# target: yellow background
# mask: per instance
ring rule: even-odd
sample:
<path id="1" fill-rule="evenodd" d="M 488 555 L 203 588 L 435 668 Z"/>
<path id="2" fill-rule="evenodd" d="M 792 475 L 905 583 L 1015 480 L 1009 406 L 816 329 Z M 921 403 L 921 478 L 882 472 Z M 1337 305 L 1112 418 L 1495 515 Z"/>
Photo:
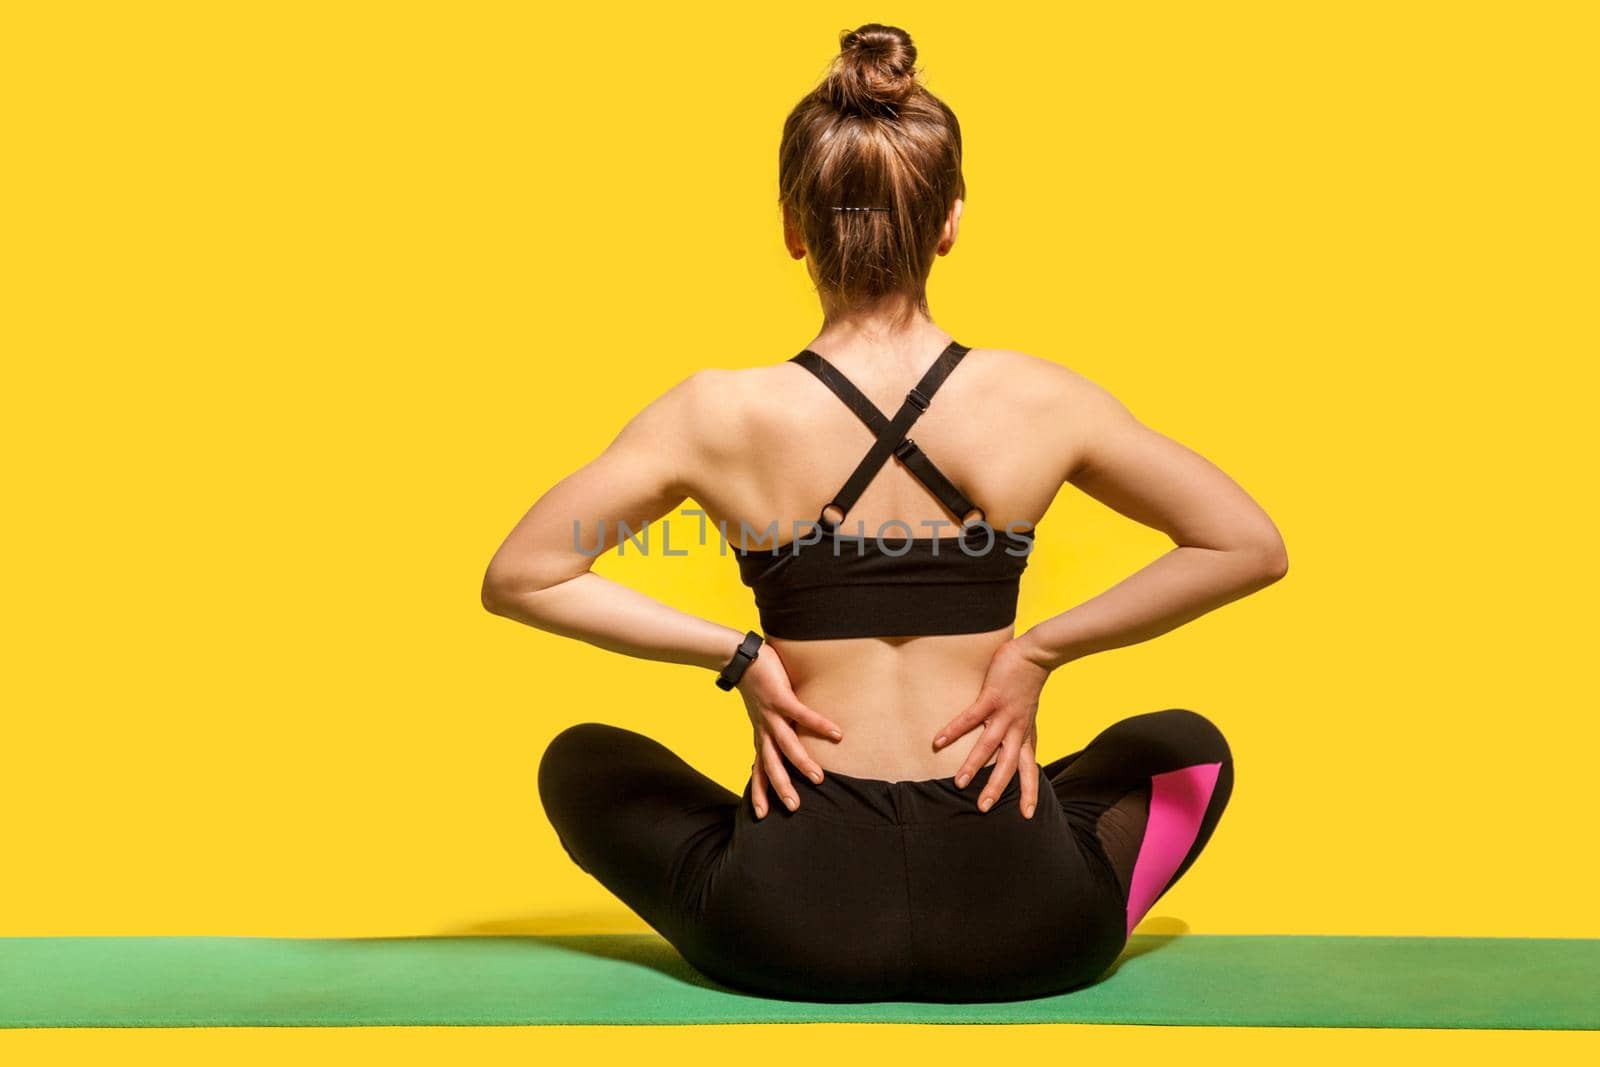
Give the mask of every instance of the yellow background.
<path id="1" fill-rule="evenodd" d="M 534 794 L 538 754 L 565 724 L 592 718 L 649 732 L 734 790 L 749 770 L 743 708 L 700 671 L 613 656 L 486 615 L 477 584 L 497 542 L 542 489 L 599 451 L 632 412 L 698 367 L 762 365 L 789 357 L 820 325 L 815 297 L 779 241 L 774 163 L 782 117 L 823 72 L 841 30 L 875 19 L 906 26 L 919 45 L 927 83 L 963 120 L 969 193 L 960 242 L 931 279 L 935 319 L 967 345 L 1020 348 L 1078 369 L 1239 480 L 1280 524 L 1292 561 L 1285 581 L 1154 641 L 1068 666 L 1046 688 L 1040 754 L 1069 752 L 1117 717 L 1178 704 L 1206 712 L 1230 735 L 1238 773 L 1233 803 L 1205 856 L 1143 927 L 1234 933 L 1600 936 L 1591 850 L 1599 727 L 1592 647 L 1597 570 L 1590 534 L 1596 378 L 1593 24 L 1587 4 L 857 5 L 158 5 L 12 6 L 0 44 L 6 150 L 0 440 L 6 451 L 0 804 L 7 811 L 0 934 L 229 934 L 329 936 L 644 929 L 561 852 Z M 1165 550 L 1167 542 L 1066 487 L 1045 522 L 1020 609 L 1022 627 L 1092 596 Z M 682 559 L 602 560 L 601 571 L 737 628 L 756 621 L 733 564 L 710 546 Z"/>

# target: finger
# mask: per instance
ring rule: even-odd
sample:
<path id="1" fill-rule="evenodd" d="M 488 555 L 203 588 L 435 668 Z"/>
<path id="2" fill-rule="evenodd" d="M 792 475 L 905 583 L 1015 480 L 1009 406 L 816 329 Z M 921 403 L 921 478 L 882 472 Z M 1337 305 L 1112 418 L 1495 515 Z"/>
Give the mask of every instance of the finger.
<path id="1" fill-rule="evenodd" d="M 788 756 L 789 760 L 815 783 L 820 784 L 823 778 L 823 771 L 819 764 L 809 755 L 788 723 L 779 717 L 778 721 L 770 723 L 768 732 L 783 753 Z"/>
<path id="2" fill-rule="evenodd" d="M 752 764 L 751 785 L 751 791 L 752 803 L 757 819 L 763 818 L 768 810 L 768 800 L 765 777 L 765 772 L 758 757 Z"/>
<path id="3" fill-rule="evenodd" d="M 993 713 L 992 700 L 985 694 L 980 694 L 979 698 L 960 713 L 938 732 L 933 743 L 936 751 L 954 740 L 966 734 L 979 725 Z"/>
<path id="4" fill-rule="evenodd" d="M 763 733 L 760 740 L 763 766 L 766 770 L 769 782 L 791 812 L 799 807 L 798 795 L 779 757 L 777 750 L 769 734 Z"/>
<path id="5" fill-rule="evenodd" d="M 1024 817 L 1031 819 L 1037 806 L 1039 786 L 1039 769 L 1034 752 L 1035 741 L 1030 730 L 1030 737 L 1022 743 L 1020 756 L 1021 794 L 1021 809 Z"/>
<path id="6" fill-rule="evenodd" d="M 964 788 L 980 768 L 985 765 L 998 747 L 1002 733 L 993 722 L 984 724 L 984 733 L 977 739 L 956 776 L 956 785 L 960 788 Z"/>
<path id="7" fill-rule="evenodd" d="M 1007 785 L 1016 772 L 1019 760 L 1020 740 L 1013 734 L 1007 734 L 999 747 L 999 755 L 995 767 L 980 796 L 978 803 L 980 810 L 986 812 L 996 803 Z"/>
<path id="8" fill-rule="evenodd" d="M 835 722 L 796 700 L 786 708 L 783 713 L 789 720 L 796 722 L 819 735 L 828 737 L 835 742 L 842 740 L 842 730 Z"/>

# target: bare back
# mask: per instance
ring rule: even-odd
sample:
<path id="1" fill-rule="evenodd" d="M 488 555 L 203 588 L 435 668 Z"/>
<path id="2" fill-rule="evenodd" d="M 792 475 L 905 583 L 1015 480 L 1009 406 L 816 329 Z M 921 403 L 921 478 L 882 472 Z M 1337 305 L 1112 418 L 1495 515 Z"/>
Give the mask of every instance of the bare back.
<path id="1" fill-rule="evenodd" d="M 846 737 L 839 745 L 802 733 L 802 742 L 824 768 L 862 777 L 917 779 L 951 776 L 965 757 L 965 745 L 934 751 L 928 739 L 976 696 L 995 649 L 1014 634 L 1010 626 L 987 633 L 800 641 L 771 637 L 800 699 L 840 724 Z M 873 433 L 815 377 L 791 362 L 747 370 L 711 372 L 724 409 L 706 423 L 717 428 L 706 441 L 705 468 L 689 481 L 690 493 L 734 540 L 743 523 L 759 531 L 777 522 L 780 542 L 794 537 L 794 524 L 813 520 L 873 443 Z M 1076 376 L 1059 365 L 1009 350 L 973 348 L 916 424 L 914 439 L 939 468 L 984 510 L 991 527 L 1028 529 L 1041 519 L 1065 479 L 1071 450 L 1065 407 Z M 957 525 L 933 494 L 900 463 L 891 461 L 877 473 L 849 514 L 848 523 L 891 539 L 904 536 L 903 522 L 919 538 L 952 535 Z M 878 407 L 892 412 L 940 349 L 926 343 L 896 362 L 880 353 L 827 352 L 828 358 Z"/>
<path id="2" fill-rule="evenodd" d="M 953 742 L 935 750 L 932 738 L 975 709 L 996 661 L 1026 655 L 1032 672 L 1046 672 L 1069 659 L 1152 638 L 1284 576 L 1288 559 L 1276 526 L 1245 490 L 1200 454 L 1144 424 L 1106 390 L 1065 366 L 1010 350 L 962 347 L 964 353 L 914 423 L 917 449 L 882 465 L 835 523 L 888 540 L 951 537 L 957 524 L 946 507 L 958 497 L 976 504 L 995 531 L 1026 530 L 1038 523 L 1065 482 L 1121 514 L 1172 539 L 1175 549 L 1099 595 L 1015 634 L 1011 625 L 981 633 L 918 625 L 919 636 L 834 638 L 853 626 L 817 626 L 812 640 L 767 635 L 783 669 L 763 691 L 769 704 L 784 695 L 843 733 L 842 741 L 823 740 L 827 732 L 798 732 L 795 752 L 825 769 L 865 778 L 916 780 L 957 776 L 970 755 L 993 756 L 993 744 L 966 736 L 983 718 L 957 730 Z M 704 370 L 689 376 L 635 415 L 601 454 L 544 493 L 501 544 L 484 578 L 484 605 L 499 614 L 627 654 L 723 669 L 743 635 L 732 627 L 686 613 L 590 572 L 596 555 L 615 545 L 618 525 L 636 529 L 694 500 L 745 549 L 759 548 L 741 535 L 777 524 L 779 546 L 795 538 L 837 497 L 848 499 L 882 450 L 862 416 L 801 364 L 785 361 L 747 370 Z M 879 411 L 895 409 L 953 341 L 934 326 L 889 344 L 841 343 L 817 351 Z M 926 459 L 959 492 L 935 491 L 914 475 Z"/>

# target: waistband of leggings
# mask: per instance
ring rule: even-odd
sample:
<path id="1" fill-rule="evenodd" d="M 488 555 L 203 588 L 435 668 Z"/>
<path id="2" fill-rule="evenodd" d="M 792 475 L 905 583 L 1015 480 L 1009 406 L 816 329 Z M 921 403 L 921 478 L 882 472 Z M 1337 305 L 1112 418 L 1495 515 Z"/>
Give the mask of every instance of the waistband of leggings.
<path id="1" fill-rule="evenodd" d="M 814 783 L 782 753 L 778 754 L 799 796 L 800 808 L 792 814 L 813 816 L 860 824 L 909 825 L 947 822 L 968 817 L 987 818 L 1020 805 L 1020 775 L 1013 775 L 988 813 L 978 810 L 977 801 L 995 769 L 992 764 L 980 768 L 963 788 L 956 786 L 954 777 L 896 781 L 852 776 L 824 769 L 822 783 Z M 769 786 L 769 795 L 774 813 L 788 810 Z"/>

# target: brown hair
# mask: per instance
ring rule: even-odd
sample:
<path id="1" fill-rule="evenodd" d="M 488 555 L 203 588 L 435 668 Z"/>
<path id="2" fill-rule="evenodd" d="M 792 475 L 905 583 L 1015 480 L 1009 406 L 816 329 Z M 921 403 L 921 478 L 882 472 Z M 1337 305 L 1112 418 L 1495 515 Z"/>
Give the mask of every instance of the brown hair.
<path id="1" fill-rule="evenodd" d="M 779 155 L 779 199 L 796 220 L 817 271 L 817 286 L 854 306 L 896 291 L 911 294 L 926 313 L 926 284 L 942 229 L 955 198 L 965 199 L 959 124 L 952 110 L 917 81 L 915 66 L 917 51 L 909 35 L 898 27 L 869 23 L 841 33 L 840 48 L 825 79 L 796 105 L 785 121 Z M 874 208 L 890 210 L 839 210 L 835 207 Z"/>

